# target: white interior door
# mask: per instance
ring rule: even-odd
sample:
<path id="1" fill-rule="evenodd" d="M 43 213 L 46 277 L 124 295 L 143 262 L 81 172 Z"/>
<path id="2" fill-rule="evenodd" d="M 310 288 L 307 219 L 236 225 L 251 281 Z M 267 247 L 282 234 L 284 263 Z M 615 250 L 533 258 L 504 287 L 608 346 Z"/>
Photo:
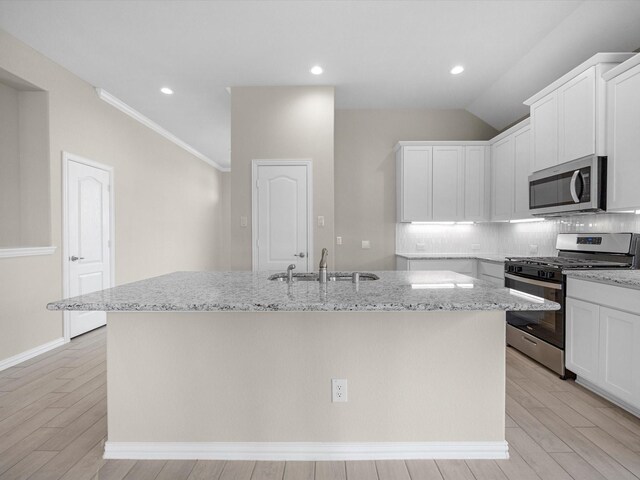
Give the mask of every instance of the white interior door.
<path id="1" fill-rule="evenodd" d="M 289 264 L 296 264 L 296 271 L 305 272 L 309 271 L 309 255 L 311 251 L 309 234 L 310 216 L 309 212 L 310 192 L 310 164 L 267 164 L 254 162 L 253 221 L 254 256 L 253 263 L 254 271 L 284 271 Z"/>
<path id="2" fill-rule="evenodd" d="M 67 238 L 68 286 L 69 296 L 81 295 L 111 287 L 110 228 L 110 171 L 69 160 L 67 170 Z M 71 338 L 106 324 L 106 312 L 74 312 L 69 314 L 69 334 Z"/>

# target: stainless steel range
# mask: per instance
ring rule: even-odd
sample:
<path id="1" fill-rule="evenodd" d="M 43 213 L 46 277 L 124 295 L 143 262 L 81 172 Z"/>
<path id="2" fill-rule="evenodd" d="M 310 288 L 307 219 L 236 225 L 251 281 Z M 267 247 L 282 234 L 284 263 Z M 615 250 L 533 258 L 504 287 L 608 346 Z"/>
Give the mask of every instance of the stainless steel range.
<path id="1" fill-rule="evenodd" d="M 565 325 L 566 271 L 580 269 L 621 269 L 640 268 L 640 234 L 624 233 L 613 233 L 597 234 L 558 234 L 556 245 L 558 257 L 510 257 L 505 264 L 505 287 L 518 291 L 523 295 L 547 299 L 558 303 L 562 306 L 559 311 L 537 312 L 507 312 L 507 344 L 519 350 L 559 374 L 561 378 L 574 375 L 565 368 Z"/>

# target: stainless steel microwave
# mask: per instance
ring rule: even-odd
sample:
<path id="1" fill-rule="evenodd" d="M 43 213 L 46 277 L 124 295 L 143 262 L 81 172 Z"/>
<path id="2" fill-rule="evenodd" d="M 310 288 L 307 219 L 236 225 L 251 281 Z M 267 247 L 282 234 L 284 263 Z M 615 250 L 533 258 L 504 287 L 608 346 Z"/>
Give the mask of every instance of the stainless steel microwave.
<path id="1" fill-rule="evenodd" d="M 591 155 L 542 170 L 536 172 L 529 176 L 529 207 L 532 215 L 541 215 L 550 216 L 586 212 L 596 212 L 606 210 L 606 157 Z"/>

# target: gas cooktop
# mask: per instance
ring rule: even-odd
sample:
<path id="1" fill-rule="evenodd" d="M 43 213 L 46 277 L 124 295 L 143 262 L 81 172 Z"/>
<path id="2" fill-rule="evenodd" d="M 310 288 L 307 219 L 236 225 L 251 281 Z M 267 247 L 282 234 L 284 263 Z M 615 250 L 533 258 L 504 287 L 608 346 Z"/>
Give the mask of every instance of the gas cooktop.
<path id="1" fill-rule="evenodd" d="M 630 267 L 629 263 L 600 260 L 584 258 L 574 258 L 557 256 L 559 257 L 511 257 L 507 259 L 509 262 L 514 263 L 546 267 L 555 267 L 563 270 L 574 269 L 585 269 L 598 268 L 603 269 L 626 268 Z"/>

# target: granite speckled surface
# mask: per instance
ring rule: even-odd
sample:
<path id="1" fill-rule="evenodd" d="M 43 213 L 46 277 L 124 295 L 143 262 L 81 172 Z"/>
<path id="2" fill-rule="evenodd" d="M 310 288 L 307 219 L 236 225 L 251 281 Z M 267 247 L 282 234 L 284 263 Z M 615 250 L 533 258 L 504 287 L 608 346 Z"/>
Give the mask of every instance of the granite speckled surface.
<path id="1" fill-rule="evenodd" d="M 530 310 L 554 310 L 559 308 L 558 304 L 511 293 L 508 289 L 496 287 L 486 282 L 453 272 L 417 272 L 383 271 L 375 272 L 381 279 L 374 281 L 362 281 L 357 285 L 348 281 L 330 282 L 324 285 L 314 282 L 299 281 L 292 283 L 268 280 L 268 274 L 263 272 L 176 272 L 49 304 L 47 308 L 51 310 L 145 311 L 238 311 L 245 312 L 278 311 L 464 311 L 482 310 L 507 311 Z"/>
<path id="2" fill-rule="evenodd" d="M 396 256 L 403 258 L 420 260 L 419 259 L 431 260 L 442 259 L 450 260 L 457 259 L 467 259 L 487 261 L 497 263 L 504 263 L 507 258 L 517 256 L 515 255 L 487 254 L 476 253 L 472 254 L 462 253 L 396 253 Z"/>
<path id="3" fill-rule="evenodd" d="M 579 270 L 577 271 L 568 271 L 564 272 L 568 277 L 583 280 L 609 284 L 627 288 L 640 289 L 640 270 Z"/>

